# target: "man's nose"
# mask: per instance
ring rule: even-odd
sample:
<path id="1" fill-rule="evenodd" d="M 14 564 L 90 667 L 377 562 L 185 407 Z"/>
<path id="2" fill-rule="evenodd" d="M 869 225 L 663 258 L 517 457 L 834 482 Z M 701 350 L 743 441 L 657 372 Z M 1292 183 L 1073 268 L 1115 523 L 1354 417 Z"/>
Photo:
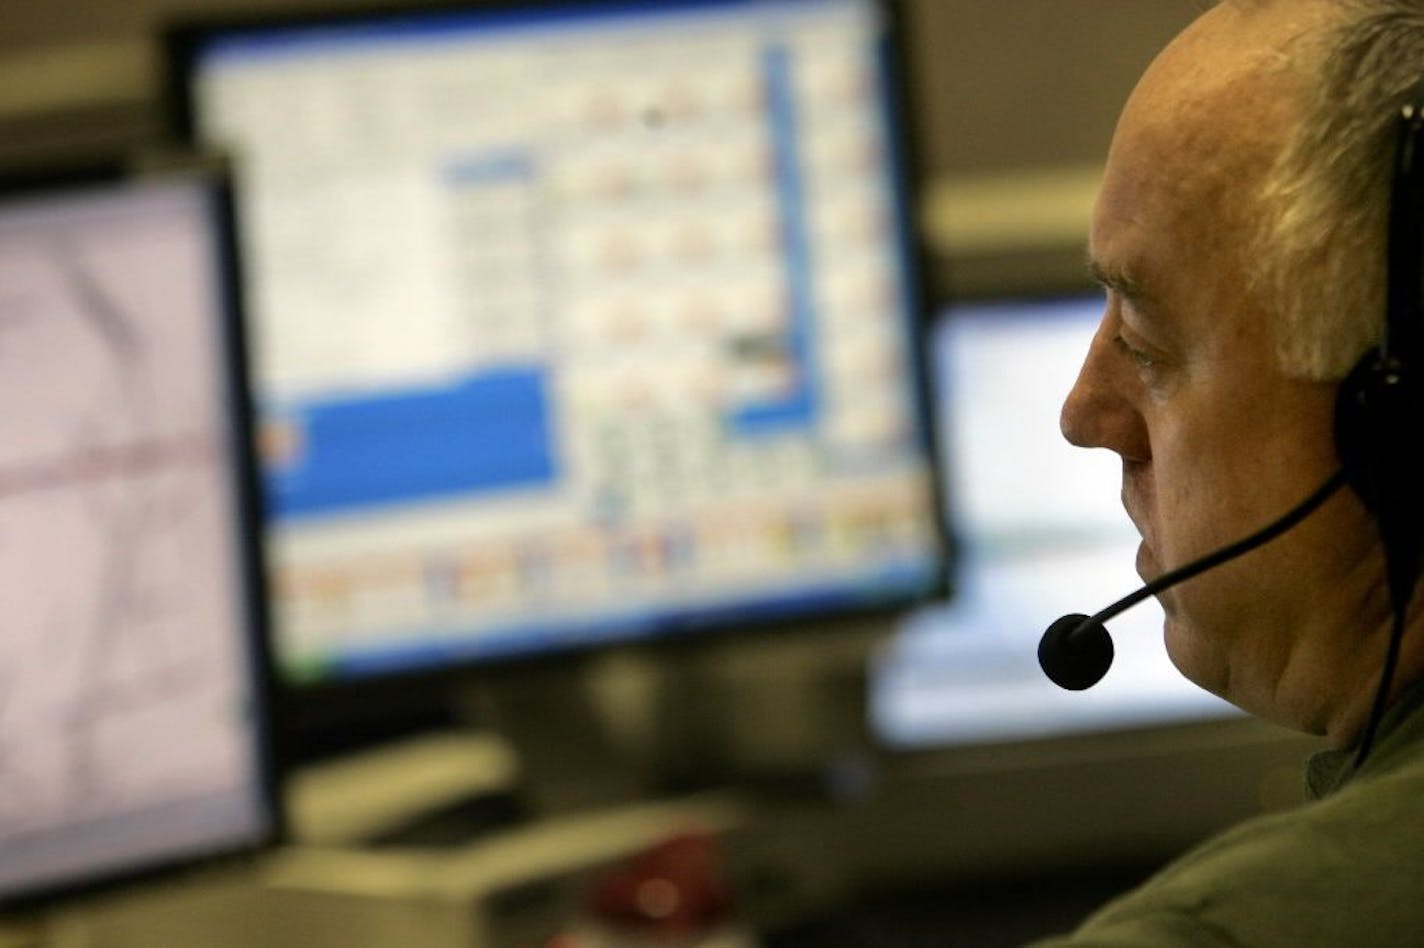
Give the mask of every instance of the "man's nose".
<path id="1" fill-rule="evenodd" d="M 1077 378 L 1066 398 L 1060 413 L 1060 429 L 1065 439 L 1075 446 L 1086 448 L 1108 448 L 1128 460 L 1146 460 L 1150 455 L 1146 425 L 1133 400 L 1131 387 L 1136 381 L 1124 375 L 1123 367 L 1116 364 L 1117 355 L 1106 333 L 1100 330 L 1093 340 Z"/>

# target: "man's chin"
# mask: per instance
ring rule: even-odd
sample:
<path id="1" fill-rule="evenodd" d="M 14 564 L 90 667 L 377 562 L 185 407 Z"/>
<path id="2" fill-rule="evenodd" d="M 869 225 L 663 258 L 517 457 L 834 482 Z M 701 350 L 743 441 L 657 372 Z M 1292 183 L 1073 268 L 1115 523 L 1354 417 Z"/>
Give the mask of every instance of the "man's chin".
<path id="1" fill-rule="evenodd" d="M 1213 652 L 1202 638 L 1199 631 L 1164 604 L 1166 615 L 1163 628 L 1163 642 L 1169 660 L 1183 677 L 1204 690 L 1225 699 L 1228 683 L 1224 663 L 1213 660 Z"/>

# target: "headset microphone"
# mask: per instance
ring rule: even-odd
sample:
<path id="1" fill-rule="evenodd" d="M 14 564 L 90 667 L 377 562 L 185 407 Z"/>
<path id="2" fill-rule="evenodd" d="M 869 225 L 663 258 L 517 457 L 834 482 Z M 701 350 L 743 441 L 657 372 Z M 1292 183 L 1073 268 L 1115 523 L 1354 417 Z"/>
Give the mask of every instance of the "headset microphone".
<path id="1" fill-rule="evenodd" d="M 1160 576 L 1090 617 L 1082 614 L 1069 614 L 1058 619 L 1044 632 L 1038 648 L 1039 665 L 1050 680 L 1067 690 L 1084 690 L 1097 683 L 1108 671 L 1114 656 L 1113 643 L 1103 623 L 1150 597 L 1240 556 L 1283 534 L 1304 519 L 1347 483 L 1346 473 L 1341 469 L 1301 503 L 1257 532 Z"/>

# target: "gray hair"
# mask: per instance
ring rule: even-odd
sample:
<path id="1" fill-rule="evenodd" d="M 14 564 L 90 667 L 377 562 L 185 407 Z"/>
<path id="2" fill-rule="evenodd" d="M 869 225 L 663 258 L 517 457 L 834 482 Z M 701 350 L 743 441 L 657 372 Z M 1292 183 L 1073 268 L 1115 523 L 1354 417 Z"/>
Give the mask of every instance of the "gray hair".
<path id="1" fill-rule="evenodd" d="M 1397 111 L 1424 71 L 1424 0 L 1338 0 L 1338 13 L 1323 27 L 1305 34 L 1285 55 L 1289 68 L 1316 72 L 1305 85 L 1298 124 L 1263 183 L 1257 271 L 1253 288 L 1276 314 L 1276 346 L 1281 369 L 1293 376 L 1322 380 L 1340 379 L 1380 335 L 1384 305 L 1386 231 Z"/>

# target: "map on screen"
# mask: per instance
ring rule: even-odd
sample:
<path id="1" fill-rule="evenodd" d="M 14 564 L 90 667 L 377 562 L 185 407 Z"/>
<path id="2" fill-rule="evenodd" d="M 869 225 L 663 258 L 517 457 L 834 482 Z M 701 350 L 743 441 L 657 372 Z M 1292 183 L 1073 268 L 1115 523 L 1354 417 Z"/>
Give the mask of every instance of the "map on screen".
<path id="1" fill-rule="evenodd" d="M 249 635 L 233 458 L 233 414 L 223 347 L 227 331 L 211 195 L 193 183 L 175 183 L 0 202 L 0 405 L 0 597 L 5 609 L 0 632 L 0 898 L 37 887 L 69 882 L 254 838 L 265 829 Z"/>

